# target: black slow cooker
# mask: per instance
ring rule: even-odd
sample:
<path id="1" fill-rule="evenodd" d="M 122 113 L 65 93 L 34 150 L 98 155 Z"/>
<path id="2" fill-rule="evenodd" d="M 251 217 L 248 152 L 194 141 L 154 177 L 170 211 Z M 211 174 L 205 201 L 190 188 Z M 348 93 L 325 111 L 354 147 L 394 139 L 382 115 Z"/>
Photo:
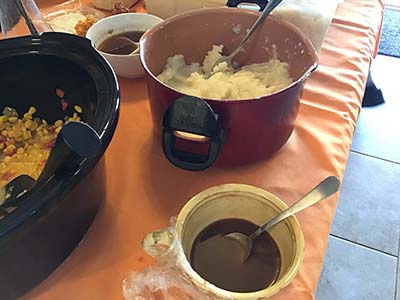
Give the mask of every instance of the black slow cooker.
<path id="1" fill-rule="evenodd" d="M 77 166 L 73 172 L 63 176 L 52 176 L 51 172 L 46 179 L 23 195 L 19 207 L 0 221 L 0 299 L 15 299 L 42 281 L 63 262 L 84 236 L 105 197 L 105 168 L 103 155 L 111 140 L 117 125 L 119 109 L 119 89 L 115 74 L 107 62 L 92 46 L 89 40 L 68 34 L 50 32 L 35 36 L 29 36 L 0 40 L 0 110 L 7 106 L 14 108 L 21 114 L 27 111 L 31 105 L 37 108 L 37 116 L 51 122 L 73 115 L 75 104 L 83 108 L 82 120 L 94 128 L 100 137 L 102 146 L 100 153 L 93 158 L 78 158 L 63 163 Z M 55 90 L 60 89 L 64 92 L 62 104 Z"/>

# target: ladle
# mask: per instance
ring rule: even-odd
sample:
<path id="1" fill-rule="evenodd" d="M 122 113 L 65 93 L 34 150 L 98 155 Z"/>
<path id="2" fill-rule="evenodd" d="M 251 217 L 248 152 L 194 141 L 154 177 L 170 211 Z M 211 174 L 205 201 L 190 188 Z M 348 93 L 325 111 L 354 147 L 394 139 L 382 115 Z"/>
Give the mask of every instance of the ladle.
<path id="1" fill-rule="evenodd" d="M 219 64 L 223 62 L 227 62 L 230 67 L 234 68 L 234 67 L 232 63 L 232 59 L 238 54 L 245 44 L 256 30 L 258 29 L 263 22 L 270 14 L 282 1 L 283 0 L 273 0 L 269 1 L 261 14 L 257 19 L 245 36 L 238 46 L 230 55 L 221 57 L 214 63 L 210 69 L 209 74 L 206 74 L 207 78 L 214 74 L 213 71 L 215 67 Z"/>
<path id="2" fill-rule="evenodd" d="M 225 235 L 226 238 L 232 239 L 238 242 L 243 250 L 242 257 L 242 262 L 246 261 L 251 253 L 253 242 L 262 232 L 266 231 L 278 223 L 295 214 L 325 199 L 339 190 L 340 182 L 338 178 L 334 176 L 330 176 L 325 179 L 321 182 L 308 193 L 295 203 L 291 206 L 263 225 L 249 236 L 238 232 L 235 232 Z"/>

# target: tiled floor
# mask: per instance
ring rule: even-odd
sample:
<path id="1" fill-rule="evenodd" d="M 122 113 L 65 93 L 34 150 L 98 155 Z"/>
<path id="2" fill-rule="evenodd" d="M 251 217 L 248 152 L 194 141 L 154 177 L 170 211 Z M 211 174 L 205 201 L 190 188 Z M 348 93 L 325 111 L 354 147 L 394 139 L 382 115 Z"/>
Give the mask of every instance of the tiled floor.
<path id="1" fill-rule="evenodd" d="M 372 65 L 372 75 L 376 84 L 382 89 L 386 102 L 379 106 L 362 109 L 356 129 L 343 183 L 337 211 L 334 221 L 322 272 L 316 295 L 316 300 L 400 300 L 400 264 L 399 260 L 400 248 L 400 94 L 398 90 L 398 76 L 400 68 L 400 59 L 379 55 Z"/>

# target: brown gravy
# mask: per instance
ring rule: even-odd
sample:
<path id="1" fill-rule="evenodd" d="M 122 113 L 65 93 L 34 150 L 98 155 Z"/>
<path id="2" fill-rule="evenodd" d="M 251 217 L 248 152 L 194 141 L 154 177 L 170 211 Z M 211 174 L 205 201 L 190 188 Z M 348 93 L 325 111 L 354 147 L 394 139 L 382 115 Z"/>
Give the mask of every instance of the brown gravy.
<path id="1" fill-rule="evenodd" d="M 144 31 L 130 31 L 128 32 L 124 32 L 119 34 L 113 35 L 109 37 L 99 44 L 97 48 L 99 50 L 106 53 L 120 55 L 128 55 L 137 49 L 137 46 L 129 41 L 138 42 L 144 33 Z"/>
<path id="2" fill-rule="evenodd" d="M 266 288 L 276 281 L 279 274 L 281 263 L 281 256 L 278 248 L 275 242 L 268 233 L 261 234 L 254 242 L 252 252 L 247 260 L 243 264 L 241 261 L 241 248 L 237 242 L 222 236 L 232 232 L 238 232 L 246 234 L 250 234 L 256 230 L 258 226 L 248 221 L 241 219 L 223 219 L 211 224 L 202 231 L 196 238 L 191 251 L 190 260 L 193 269 L 203 278 L 217 286 L 226 290 L 236 292 L 252 292 L 261 290 Z"/>

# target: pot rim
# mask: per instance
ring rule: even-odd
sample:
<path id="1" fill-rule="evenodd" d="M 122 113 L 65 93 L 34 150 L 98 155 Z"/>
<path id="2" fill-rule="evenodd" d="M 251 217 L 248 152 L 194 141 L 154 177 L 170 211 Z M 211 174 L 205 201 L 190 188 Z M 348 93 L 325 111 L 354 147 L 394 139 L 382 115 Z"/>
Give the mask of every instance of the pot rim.
<path id="1" fill-rule="evenodd" d="M 290 284 L 298 272 L 303 262 L 305 245 L 303 233 L 299 222 L 295 215 L 281 222 L 286 222 L 293 231 L 296 243 L 295 250 L 295 257 L 293 262 L 284 276 L 280 279 L 278 283 L 259 291 L 244 293 L 228 291 L 218 287 L 202 278 L 198 273 L 194 271 L 184 253 L 182 259 L 184 262 L 183 266 L 185 270 L 191 277 L 197 285 L 206 289 L 219 296 L 236 299 L 265 299 L 265 297 L 270 297 L 276 294 L 283 288 Z M 271 202 L 276 206 L 283 211 L 288 208 L 287 204 L 275 195 L 261 188 L 246 184 L 236 183 L 230 183 L 212 187 L 202 191 L 194 196 L 183 206 L 178 215 L 176 222 L 177 237 L 181 243 L 185 221 L 191 216 L 191 212 L 204 200 L 206 200 L 209 196 L 226 192 L 242 192 L 255 194 L 264 198 L 266 202 Z"/>
<path id="2" fill-rule="evenodd" d="M 183 93 L 169 86 L 158 79 L 156 75 L 151 72 L 146 62 L 145 55 L 144 45 L 147 38 L 165 26 L 178 20 L 185 19 L 195 15 L 199 15 L 216 12 L 237 13 L 259 16 L 260 12 L 252 10 L 230 7 L 213 7 L 211 8 L 202 8 L 181 13 L 171 17 L 155 25 L 143 35 L 139 41 L 139 50 L 140 60 L 147 74 L 151 76 L 156 82 L 169 89 L 177 93 L 184 95 Z M 317 51 L 306 34 L 304 33 L 293 24 L 282 18 L 280 18 L 274 15 L 270 15 L 267 17 L 289 28 L 301 37 L 306 46 L 310 51 L 310 55 L 313 57 L 314 63 L 308 67 L 300 77 L 289 85 L 273 93 L 251 98 L 239 99 L 227 99 L 203 98 L 203 100 L 213 102 L 236 103 L 240 103 L 244 101 L 249 101 L 247 102 L 265 100 L 268 98 L 284 93 L 291 88 L 307 79 L 311 74 L 319 65 L 319 59 Z"/>

